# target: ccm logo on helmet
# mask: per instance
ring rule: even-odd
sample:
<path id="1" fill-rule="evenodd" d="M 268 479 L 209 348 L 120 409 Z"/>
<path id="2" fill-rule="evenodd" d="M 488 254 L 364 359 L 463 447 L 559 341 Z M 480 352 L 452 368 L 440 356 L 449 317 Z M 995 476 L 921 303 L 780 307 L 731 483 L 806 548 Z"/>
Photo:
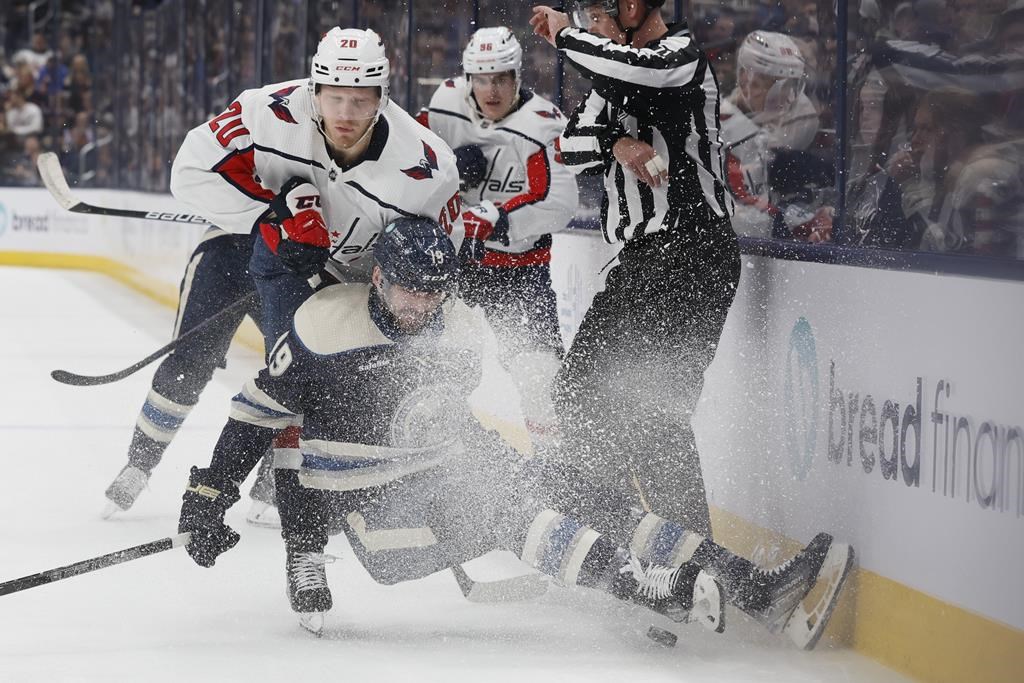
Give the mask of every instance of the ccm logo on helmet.
<path id="1" fill-rule="evenodd" d="M 358 65 L 337 65 L 335 68 L 336 71 L 346 71 L 344 72 L 353 71 L 359 71 L 362 67 Z"/>

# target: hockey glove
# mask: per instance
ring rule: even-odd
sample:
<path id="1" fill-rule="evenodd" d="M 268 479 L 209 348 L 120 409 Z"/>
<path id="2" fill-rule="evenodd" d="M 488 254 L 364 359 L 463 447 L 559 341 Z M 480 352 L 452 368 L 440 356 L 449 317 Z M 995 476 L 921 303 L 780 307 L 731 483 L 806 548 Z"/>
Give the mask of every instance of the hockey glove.
<path id="1" fill-rule="evenodd" d="M 330 257 L 330 239 L 321 210 L 320 194 L 314 185 L 299 177 L 293 177 L 283 185 L 280 192 L 270 203 L 270 210 L 274 216 L 275 223 L 265 223 L 260 225 L 261 234 L 266 243 L 288 269 L 305 278 L 311 277 L 319 272 Z"/>
<path id="2" fill-rule="evenodd" d="M 462 250 L 463 257 L 469 260 L 479 262 L 483 259 L 486 252 L 483 242 L 490 241 L 495 241 L 505 246 L 509 246 L 509 221 L 507 212 L 490 201 L 486 200 L 479 204 L 468 207 L 463 213 L 463 220 L 465 228 L 465 237 Z"/>
<path id="3" fill-rule="evenodd" d="M 237 485 L 230 480 L 219 476 L 211 470 L 192 467 L 189 482 L 184 494 L 178 529 L 178 533 L 191 532 L 191 538 L 185 549 L 191 557 L 199 566 L 212 567 L 220 554 L 232 548 L 240 539 L 240 535 L 224 523 L 224 514 L 240 497 Z"/>
<path id="4" fill-rule="evenodd" d="M 487 171 L 487 160 L 480 146 L 476 145 L 466 145 L 454 149 L 461 187 L 464 191 L 477 186 L 483 181 Z"/>

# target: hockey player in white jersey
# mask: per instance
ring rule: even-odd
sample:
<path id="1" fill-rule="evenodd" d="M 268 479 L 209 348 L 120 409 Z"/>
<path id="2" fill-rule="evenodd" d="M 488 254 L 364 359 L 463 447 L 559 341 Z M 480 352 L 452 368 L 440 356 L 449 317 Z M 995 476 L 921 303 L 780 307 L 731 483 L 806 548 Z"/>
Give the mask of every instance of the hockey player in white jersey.
<path id="1" fill-rule="evenodd" d="M 831 227 L 831 212 L 825 208 L 817 212 L 805 202 L 791 201 L 789 197 L 808 184 L 805 180 L 817 176 L 830 184 L 834 173 L 831 165 L 803 151 L 810 147 L 819 129 L 818 112 L 805 92 L 807 65 L 796 42 L 784 34 L 759 30 L 751 32 L 744 40 L 737 53 L 737 89 L 721 102 L 721 135 L 726 151 L 728 185 L 736 201 L 734 224 L 739 233 L 757 237 L 796 237 L 807 239 L 813 231 Z"/>
<path id="2" fill-rule="evenodd" d="M 258 291 L 258 306 L 251 306 L 269 349 L 290 325 L 291 314 L 314 290 L 307 279 L 322 273 L 338 279 L 368 279 L 371 247 L 385 225 L 399 216 L 426 216 L 442 224 L 454 240 L 461 242 L 462 224 L 457 168 L 450 147 L 389 100 L 389 64 L 381 38 L 374 31 L 332 28 L 319 43 L 309 77 L 242 92 L 223 113 L 189 131 L 172 167 L 171 190 L 176 197 L 219 226 L 194 254 L 182 282 L 182 296 L 176 334 L 211 316 L 248 291 Z M 209 331 L 193 343 L 183 345 L 162 364 L 139 417 L 128 463 L 106 493 L 121 510 L 130 507 L 225 353 L 245 311 L 240 314 Z M 282 436 L 279 447 L 295 446 L 295 432 Z M 266 504 L 253 507 L 257 523 Z"/>
<path id="3" fill-rule="evenodd" d="M 551 234 L 565 229 L 578 207 L 578 191 L 574 175 L 562 164 L 555 144 L 566 121 L 560 111 L 549 101 L 522 86 L 522 47 L 507 26 L 477 29 L 462 54 L 463 76 L 445 80 L 416 118 L 446 141 L 455 151 L 462 183 L 463 213 L 467 239 L 463 247 L 464 261 L 460 295 L 468 304 L 481 306 L 502 347 L 501 352 L 521 396 L 523 416 L 535 446 L 547 445 L 552 441 L 555 418 L 550 398 L 550 386 L 563 352 L 555 296 L 550 280 Z"/>
<path id="4" fill-rule="evenodd" d="M 481 378 L 480 318 L 451 296 L 458 272 L 455 251 L 435 222 L 402 217 L 387 227 L 374 246 L 373 284 L 349 283 L 323 288 L 298 309 L 291 331 L 278 342 L 269 365 L 234 398 L 230 415 L 207 468 L 193 467 L 183 501 L 178 531 L 192 534 L 186 549 L 197 565 L 209 567 L 240 538 L 224 521 L 224 513 L 238 498 L 237 482 L 245 478 L 277 431 L 297 413 L 304 415 L 298 492 L 282 498 L 281 506 L 290 602 L 307 627 L 318 631 L 334 601 L 326 579 L 324 552 L 330 528 L 343 529 L 357 557 L 374 579 L 386 585 L 419 578 L 499 548 L 516 552 L 524 562 L 566 584 L 600 589 L 679 621 L 696 621 L 713 631 L 723 631 L 723 603 L 733 603 L 773 631 L 784 631 L 803 647 L 812 647 L 822 632 L 852 562 L 852 550 L 823 533 L 776 571 L 766 571 L 670 520 L 632 510 L 629 499 L 611 490 L 596 490 L 588 497 L 631 532 L 630 548 L 618 547 L 592 523 L 589 510 L 565 508 L 565 478 L 582 474 L 564 465 L 552 467 L 541 458 L 523 459 L 473 418 L 466 400 Z M 801 603 L 815 585 L 819 588 L 810 616 Z"/>
<path id="5" fill-rule="evenodd" d="M 312 290 L 306 280 L 325 269 L 337 279 L 368 279 L 371 246 L 386 224 L 398 216 L 422 216 L 434 219 L 450 233 L 461 224 L 458 172 L 452 151 L 440 138 L 416 124 L 415 120 L 389 99 L 389 64 L 382 41 L 374 31 L 334 28 L 323 37 L 313 58 L 310 78 L 275 84 L 243 92 L 222 115 L 190 131 L 172 169 L 171 188 L 176 197 L 200 210 L 222 228 L 239 233 L 260 232 L 262 239 L 256 241 L 251 269 L 261 296 L 264 337 L 272 344 L 285 331 L 292 313 Z"/>

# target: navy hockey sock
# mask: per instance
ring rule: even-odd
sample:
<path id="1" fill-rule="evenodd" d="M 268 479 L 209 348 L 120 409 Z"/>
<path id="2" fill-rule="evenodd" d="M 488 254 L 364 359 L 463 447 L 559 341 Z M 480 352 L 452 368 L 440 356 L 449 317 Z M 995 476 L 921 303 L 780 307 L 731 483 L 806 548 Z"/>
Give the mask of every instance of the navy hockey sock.
<path id="1" fill-rule="evenodd" d="M 137 419 L 128 456 L 130 463 L 148 473 L 160 462 L 164 453 L 185 419 L 194 406 L 180 404 L 159 394 L 155 389 L 151 389 Z"/>

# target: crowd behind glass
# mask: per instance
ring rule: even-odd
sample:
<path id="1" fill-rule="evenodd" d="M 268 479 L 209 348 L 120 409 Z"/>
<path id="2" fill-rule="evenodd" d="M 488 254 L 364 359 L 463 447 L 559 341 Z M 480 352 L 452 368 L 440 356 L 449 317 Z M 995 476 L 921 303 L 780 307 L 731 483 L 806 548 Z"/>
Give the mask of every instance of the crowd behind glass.
<path id="1" fill-rule="evenodd" d="M 846 16 L 836 17 L 833 3 L 801 0 L 699 1 L 679 3 L 694 35 L 712 59 L 723 95 L 722 130 L 730 187 L 738 206 L 734 225 L 739 235 L 772 239 L 1014 258 L 1024 256 L 1024 0 L 848 0 Z M 508 25 L 525 46 L 524 83 L 570 111 L 588 85 L 569 69 L 564 72 L 528 29 L 529 4 L 481 0 L 299 0 L 82 0 L 32 4 L 14 0 L 0 24 L 0 185 L 37 185 L 34 160 L 41 151 L 58 151 L 72 185 L 166 191 L 171 161 L 187 129 L 223 110 L 238 91 L 261 84 L 303 77 L 318 37 L 332 25 L 372 27 L 384 37 L 392 62 L 392 98 L 414 113 L 442 80 L 459 72 L 460 53 L 475 25 Z M 792 57 L 778 72 L 756 61 L 759 47 Z"/>

